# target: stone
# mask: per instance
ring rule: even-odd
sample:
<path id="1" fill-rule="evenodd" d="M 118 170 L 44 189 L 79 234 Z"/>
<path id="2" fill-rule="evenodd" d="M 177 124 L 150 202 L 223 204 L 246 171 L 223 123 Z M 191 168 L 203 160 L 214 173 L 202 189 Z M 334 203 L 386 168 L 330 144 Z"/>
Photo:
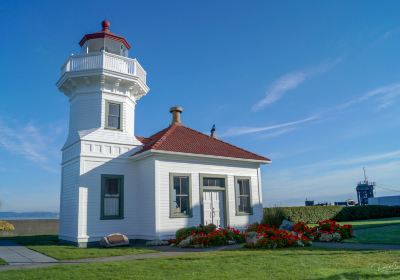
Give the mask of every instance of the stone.
<path id="1" fill-rule="evenodd" d="M 237 243 L 235 240 L 228 240 L 228 245 L 233 245 Z"/>
<path id="2" fill-rule="evenodd" d="M 191 243 L 193 239 L 193 238 L 191 235 L 189 236 L 180 242 L 177 246 L 182 248 L 186 248 L 191 246 Z"/>
<path id="3" fill-rule="evenodd" d="M 100 246 L 105 248 L 121 246 L 128 246 L 129 244 L 129 239 L 124 234 L 118 233 L 114 233 L 103 237 L 100 241 Z"/>
<path id="4" fill-rule="evenodd" d="M 169 245 L 169 242 L 164 240 L 150 240 L 152 241 L 148 241 L 144 244 L 147 246 L 162 246 Z"/>
<path id="5" fill-rule="evenodd" d="M 294 223 L 288 220 L 283 220 L 279 228 L 280 230 L 284 230 L 291 231 L 293 230 L 293 227 Z"/>
<path id="6" fill-rule="evenodd" d="M 253 245 L 255 245 L 260 238 L 258 237 L 257 232 L 247 232 L 246 235 L 246 239 L 245 237 L 246 244 Z"/>

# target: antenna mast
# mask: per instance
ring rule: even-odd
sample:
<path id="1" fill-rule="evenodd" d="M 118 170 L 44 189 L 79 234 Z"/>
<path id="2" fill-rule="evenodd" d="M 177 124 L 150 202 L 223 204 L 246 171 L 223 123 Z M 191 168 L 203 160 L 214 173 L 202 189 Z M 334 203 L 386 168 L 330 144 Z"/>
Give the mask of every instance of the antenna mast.
<path id="1" fill-rule="evenodd" d="M 367 179 L 366 171 L 365 167 L 363 167 L 364 177 L 364 182 L 368 182 L 368 177 Z"/>

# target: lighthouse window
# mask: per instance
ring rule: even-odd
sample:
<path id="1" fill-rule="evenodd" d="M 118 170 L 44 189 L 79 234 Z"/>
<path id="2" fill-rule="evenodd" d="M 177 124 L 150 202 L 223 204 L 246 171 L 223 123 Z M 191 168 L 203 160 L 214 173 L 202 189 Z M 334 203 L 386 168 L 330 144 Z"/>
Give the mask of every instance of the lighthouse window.
<path id="1" fill-rule="evenodd" d="M 121 129 L 121 104 L 119 103 L 106 102 L 106 127 L 112 129 Z"/>

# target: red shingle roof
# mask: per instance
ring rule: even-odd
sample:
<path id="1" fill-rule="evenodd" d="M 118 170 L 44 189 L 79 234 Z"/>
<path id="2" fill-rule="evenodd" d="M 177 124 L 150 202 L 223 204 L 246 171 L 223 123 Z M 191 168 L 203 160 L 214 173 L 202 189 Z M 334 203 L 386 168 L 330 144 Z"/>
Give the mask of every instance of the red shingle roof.
<path id="1" fill-rule="evenodd" d="M 149 137 L 137 137 L 139 141 L 140 141 L 144 144 L 141 150 L 137 151 L 134 155 L 137 155 L 149 150 L 156 150 L 163 151 L 184 153 L 216 156 L 261 161 L 271 161 L 267 158 L 245 150 L 204 134 L 197 131 L 178 124 L 173 124 Z"/>

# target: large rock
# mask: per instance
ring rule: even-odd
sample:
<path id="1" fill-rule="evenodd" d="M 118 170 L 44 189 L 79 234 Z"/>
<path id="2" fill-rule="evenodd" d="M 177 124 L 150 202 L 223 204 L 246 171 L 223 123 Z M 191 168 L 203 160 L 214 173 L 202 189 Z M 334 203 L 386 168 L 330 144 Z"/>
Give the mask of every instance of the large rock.
<path id="1" fill-rule="evenodd" d="M 114 233 L 104 237 L 100 240 L 100 246 L 103 247 L 110 248 L 108 247 L 127 246 L 129 245 L 129 239 L 123 234 L 118 233 Z"/>
<path id="2" fill-rule="evenodd" d="M 255 245 L 258 241 L 260 239 L 258 235 L 257 236 L 257 232 L 247 232 L 246 235 L 245 239 L 246 243 L 246 244 L 251 245 Z"/>
<path id="3" fill-rule="evenodd" d="M 288 220 L 283 220 L 279 228 L 280 230 L 284 230 L 291 231 L 293 230 L 293 227 L 294 223 Z"/>
<path id="4" fill-rule="evenodd" d="M 189 235 L 191 236 L 189 236 L 180 242 L 177 246 L 182 248 L 186 248 L 191 246 L 191 243 L 193 239 L 193 236 Z"/>

